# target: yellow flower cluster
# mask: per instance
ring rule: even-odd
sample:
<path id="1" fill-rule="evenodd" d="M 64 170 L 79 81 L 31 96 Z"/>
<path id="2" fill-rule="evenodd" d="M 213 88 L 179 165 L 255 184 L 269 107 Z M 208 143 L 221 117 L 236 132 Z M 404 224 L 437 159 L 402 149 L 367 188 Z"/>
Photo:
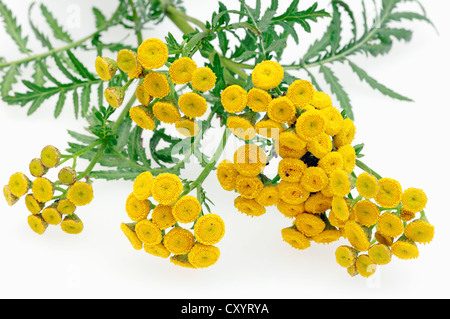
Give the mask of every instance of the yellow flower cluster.
<path id="1" fill-rule="evenodd" d="M 155 120 L 169 124 L 174 124 L 177 131 L 183 136 L 190 137 L 197 135 L 199 128 L 196 118 L 203 116 L 207 111 L 207 100 L 201 95 L 205 92 L 214 88 L 216 81 L 216 75 L 209 67 L 200 67 L 189 57 L 176 58 L 172 63 L 168 62 L 169 54 L 166 44 L 157 38 L 151 38 L 144 41 L 135 52 L 125 49 L 118 52 L 117 61 L 103 57 L 98 57 L 96 61 L 96 70 L 101 79 L 109 82 L 118 69 L 128 74 L 130 79 L 137 78 L 141 80 L 136 90 L 135 94 L 140 105 L 131 108 L 129 113 L 131 118 L 139 127 L 153 131 L 156 125 Z M 124 87 L 110 87 L 105 90 L 105 98 L 112 107 L 118 107 L 123 103 L 125 92 Z M 175 90 L 175 85 L 185 85 L 190 88 L 189 92 L 183 93 L 180 97 Z M 157 70 L 167 65 L 168 70 Z"/>
<path id="2" fill-rule="evenodd" d="M 132 223 L 121 223 L 121 229 L 132 245 L 137 250 L 144 248 L 145 252 L 158 257 L 169 258 L 173 264 L 190 268 L 203 268 L 211 266 L 216 263 L 220 255 L 220 250 L 215 246 L 223 237 L 225 233 L 225 225 L 220 216 L 211 213 L 203 215 L 202 206 L 196 197 L 183 194 L 183 183 L 177 175 L 166 173 L 159 174 L 155 177 L 149 172 L 143 172 L 133 181 L 133 191 L 127 198 L 125 208 L 128 216 Z M 190 228 L 179 224 L 193 224 Z M 150 198 L 154 199 L 155 204 L 151 202 Z"/>
<path id="3" fill-rule="evenodd" d="M 44 177 L 51 168 L 56 168 L 60 162 L 61 156 L 60 151 L 55 147 L 50 145 L 43 148 L 41 152 L 40 157 L 32 159 L 29 165 L 29 172 L 35 179 L 31 180 L 23 173 L 19 172 L 12 175 L 9 180 L 8 184 L 4 186 L 3 191 L 4 196 L 7 202 L 11 207 L 23 196 L 26 206 L 31 215 L 28 216 L 28 223 L 31 229 L 38 234 L 42 235 L 46 230 L 49 225 L 59 225 L 64 232 L 71 234 L 79 234 L 83 229 L 83 224 L 79 217 L 74 213 L 77 207 L 89 204 L 93 198 L 93 190 L 91 185 L 85 182 L 77 181 L 77 173 L 70 167 L 64 167 L 58 171 L 58 180 L 53 182 Z M 63 192 L 59 197 L 54 194 L 56 190 Z"/>
<path id="4" fill-rule="evenodd" d="M 375 272 L 377 265 L 386 265 L 391 261 L 392 255 L 405 260 L 414 259 L 419 256 L 418 244 L 425 244 L 431 242 L 434 236 L 434 227 L 427 221 L 426 217 L 422 214 L 427 202 L 427 197 L 422 189 L 410 188 L 403 191 L 399 182 L 390 178 L 376 178 L 371 174 L 364 172 L 356 178 L 355 187 L 359 195 L 355 198 L 346 198 L 342 204 L 337 203 L 331 207 L 334 214 L 333 224 L 343 231 L 344 236 L 350 244 L 341 246 L 336 250 L 336 260 L 339 265 L 346 268 L 349 274 L 353 276 L 359 274 L 364 277 L 369 277 Z M 422 213 L 419 218 L 415 218 L 418 212 Z"/>
<path id="5" fill-rule="evenodd" d="M 297 79 L 282 92 L 279 86 L 283 79 L 283 69 L 276 61 L 264 61 L 255 67 L 252 74 L 254 87 L 247 92 L 236 84 L 222 91 L 222 105 L 229 114 L 242 113 L 228 117 L 227 126 L 234 134 L 248 142 L 236 151 L 233 162 L 225 160 L 218 165 L 217 177 L 222 188 L 228 191 L 235 191 L 239 194 L 234 203 L 237 210 L 252 217 L 264 214 L 267 206 L 275 205 L 284 216 L 293 219 L 293 225 L 281 231 L 282 238 L 294 248 L 302 250 L 311 246 L 311 242 L 327 244 L 344 238 L 350 242 L 350 246 L 340 246 L 335 253 L 339 264 L 347 268 L 351 275 L 371 276 L 377 264 L 381 265 L 389 262 L 392 254 L 403 259 L 417 258 L 418 254 L 416 243 L 426 243 L 432 241 L 434 229 L 423 216 L 414 220 L 416 214 L 424 209 L 427 198 L 422 190 L 411 188 L 404 191 L 396 180 L 389 178 L 377 178 L 365 172 L 356 177 L 355 171 L 357 154 L 353 146 L 356 130 L 354 123 L 333 106 L 331 98 L 324 92 L 316 91 L 310 82 Z M 273 139 L 276 153 L 279 157 L 277 178 L 269 179 L 263 173 L 267 159 L 264 150 L 250 141 L 257 135 Z M 263 113 L 262 119 L 253 125 L 249 116 L 251 112 Z M 355 197 L 351 192 L 356 189 L 358 193 Z"/>

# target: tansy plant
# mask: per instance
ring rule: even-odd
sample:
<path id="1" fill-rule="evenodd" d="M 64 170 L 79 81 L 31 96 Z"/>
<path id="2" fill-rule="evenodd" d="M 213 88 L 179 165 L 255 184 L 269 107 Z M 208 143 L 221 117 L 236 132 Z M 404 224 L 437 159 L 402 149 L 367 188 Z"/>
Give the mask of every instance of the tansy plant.
<path id="1" fill-rule="evenodd" d="M 76 115 L 88 121 L 87 133 L 68 132 L 75 139 L 63 153 L 54 146 L 45 146 L 38 157 L 30 160 L 29 173 L 14 173 L 3 189 L 5 200 L 12 206 L 23 196 L 29 213 L 28 224 L 36 233 L 43 234 L 49 225 L 59 225 L 65 233 L 77 234 L 83 230 L 83 224 L 78 216 L 78 206 L 89 204 L 94 197 L 92 185 L 96 179 L 132 181 L 132 190 L 120 202 L 128 218 L 119 226 L 133 248 L 169 260 L 176 265 L 192 268 L 205 268 L 216 263 L 220 255 L 218 245 L 225 234 L 225 226 L 218 209 L 211 210 L 211 201 L 202 185 L 213 171 L 223 190 L 237 193 L 234 203 L 237 211 L 256 218 L 272 206 L 291 222 L 281 231 L 280 238 L 299 251 L 311 247 L 311 242 L 327 244 L 341 240 L 346 242 L 336 249 L 336 261 L 352 275 L 371 276 L 378 265 L 389 264 L 393 255 L 402 259 L 416 258 L 419 254 L 418 245 L 431 242 L 435 229 L 427 220 L 424 209 L 428 199 L 421 189 L 402 186 L 396 179 L 381 176 L 361 161 L 363 144 L 353 145 L 356 129 L 350 98 L 332 68 L 334 62 L 345 63 L 363 81 L 387 96 L 406 101 L 410 99 L 384 86 L 351 61 L 352 56 L 359 54 L 378 56 L 389 52 L 396 40 L 410 40 L 413 32 L 400 26 L 405 19 L 430 22 L 418 1 L 416 11 L 404 11 L 400 0 L 363 1 L 362 17 L 355 16 L 350 5 L 341 0 L 333 0 L 326 10 L 315 3 L 308 8 L 299 8 L 299 0 L 291 1 L 286 9 L 280 10 L 278 0 L 272 0 L 268 8 L 263 9 L 259 0 L 254 8 L 242 0 L 231 10 L 223 2 L 206 22 L 187 15 L 180 1 L 160 0 L 121 0 L 111 17 L 107 18 L 98 8 L 93 8 L 97 30 L 75 42 L 43 3 L 39 8 L 54 38 L 66 43 L 59 47 L 29 18 L 31 29 L 44 48 L 44 52 L 33 56 L 21 27 L 5 4 L 0 0 L 0 10 L 6 29 L 25 57 L 11 62 L 0 60 L 3 77 L 1 88 L 2 100 L 9 104 L 27 106 L 30 115 L 52 96 L 58 95 L 54 116 L 58 117 L 71 95 Z M 303 47 L 297 27 L 309 33 L 316 22 L 329 24 L 324 33 L 307 48 L 305 55 L 293 57 L 290 64 L 280 64 L 288 39 Z M 169 31 L 163 40 L 153 36 L 144 39 L 142 32 L 147 25 L 155 25 L 168 18 L 185 34 L 179 40 Z M 110 27 L 123 27 L 134 31 L 138 46 L 104 42 L 101 37 Z M 216 139 L 218 149 L 210 156 L 205 155 L 201 146 L 209 129 L 222 129 L 222 137 Z M 193 156 L 203 168 L 197 179 L 183 179 L 181 172 Z M 241 143 L 226 160 L 220 160 L 227 141 L 232 136 Z M 86 66 L 77 57 L 78 51 L 95 51 L 95 55 Z M 23 79 L 19 70 L 26 65 L 34 68 L 33 79 Z M 341 32 L 350 21 L 351 38 L 345 42 Z M 79 159 L 89 160 L 89 164 L 82 171 L 76 166 Z M 276 175 L 272 176 L 264 169 L 269 165 L 277 165 Z M 329 87 L 321 89 L 315 79 L 322 76 Z M 17 91 L 14 87 L 20 80 L 26 91 Z M 57 169 L 57 178 L 51 179 L 47 173 Z M 296 70 L 302 71 L 303 78 L 293 74 Z M 53 76 L 58 70 L 65 79 Z M 147 136 L 150 144 L 143 144 Z"/>

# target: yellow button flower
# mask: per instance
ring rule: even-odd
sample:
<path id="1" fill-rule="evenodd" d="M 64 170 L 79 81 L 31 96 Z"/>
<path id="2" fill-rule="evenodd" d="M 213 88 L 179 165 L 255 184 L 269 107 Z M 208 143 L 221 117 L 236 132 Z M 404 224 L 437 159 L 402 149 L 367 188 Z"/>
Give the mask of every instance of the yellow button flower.
<path id="1" fill-rule="evenodd" d="M 205 98 L 196 93 L 193 92 L 189 92 L 184 94 L 179 98 L 178 103 L 181 111 L 187 116 L 192 118 L 196 117 L 200 117 L 206 113 L 207 109 L 207 103 Z"/>
<path id="2" fill-rule="evenodd" d="M 305 106 L 310 104 L 313 100 L 315 91 L 311 83 L 308 81 L 298 79 L 293 82 L 288 88 L 287 92 L 287 96 L 294 104 L 297 108 L 303 109 Z"/>
<path id="3" fill-rule="evenodd" d="M 186 254 L 194 247 L 195 241 L 194 236 L 189 230 L 178 227 L 174 227 L 165 235 L 163 243 L 166 248 L 172 253 L 176 255 L 181 255 Z"/>
<path id="4" fill-rule="evenodd" d="M 54 207 L 46 207 L 48 208 L 44 208 L 42 212 L 42 217 L 44 220 L 46 222 L 51 225 L 57 225 L 61 223 L 62 221 L 62 214 Z"/>
<path id="5" fill-rule="evenodd" d="M 315 236 L 319 234 L 324 230 L 326 226 L 324 222 L 319 216 L 307 213 L 304 213 L 297 216 L 294 223 L 297 229 L 306 236 L 309 237 Z"/>
<path id="6" fill-rule="evenodd" d="M 36 158 L 32 160 L 29 165 L 29 170 L 32 176 L 37 177 L 41 177 L 47 173 L 48 169 L 43 164 L 40 158 Z"/>
<path id="7" fill-rule="evenodd" d="M 196 121 L 193 119 L 186 118 L 184 117 L 179 120 L 175 123 L 175 127 L 178 132 L 182 135 L 186 137 L 193 137 L 197 135 L 199 131 L 199 127 Z"/>
<path id="8" fill-rule="evenodd" d="M 384 235 L 390 237 L 395 237 L 399 236 L 403 233 L 404 229 L 403 223 L 400 218 L 396 215 L 392 213 L 386 212 L 381 215 L 378 221 L 377 230 Z"/>
<path id="9" fill-rule="evenodd" d="M 371 260 L 377 264 L 380 265 L 384 265 L 388 264 L 391 260 L 392 253 L 389 247 L 385 245 L 381 244 L 375 244 L 369 249 L 368 254 Z"/>
<path id="10" fill-rule="evenodd" d="M 322 112 L 314 109 L 313 110 L 309 110 L 301 114 L 297 120 L 296 125 L 295 124 L 297 134 L 304 140 L 310 140 L 314 138 L 320 134 L 325 131 L 326 125 L 327 124 L 326 119 Z"/>
<path id="11" fill-rule="evenodd" d="M 234 205 L 237 210 L 242 213 L 248 215 L 246 216 L 255 217 L 260 216 L 266 213 L 266 210 L 264 206 L 258 203 L 253 199 L 249 199 L 242 196 L 238 196 L 234 201 Z"/>
<path id="12" fill-rule="evenodd" d="M 378 181 L 379 183 L 379 190 L 375 199 L 376 203 L 382 207 L 391 208 L 395 207 L 399 204 L 402 199 L 403 194 L 401 186 L 399 182 L 393 179 L 389 178 L 383 178 Z"/>
<path id="13" fill-rule="evenodd" d="M 35 215 L 30 215 L 27 220 L 30 227 L 34 232 L 40 235 L 42 235 L 46 230 L 48 226 L 47 222 L 45 222 L 41 216 Z"/>
<path id="14" fill-rule="evenodd" d="M 376 264 L 370 259 L 369 255 L 365 254 L 361 255 L 359 255 L 356 260 L 356 267 L 358 272 L 361 276 L 366 277 L 366 278 L 371 276 L 375 273 L 376 269 Z"/>
<path id="15" fill-rule="evenodd" d="M 150 171 L 149 173 L 148 171 L 142 173 L 137 176 L 133 183 L 133 193 L 135 197 L 139 200 L 145 200 L 152 196 L 151 190 L 152 184 L 154 180 L 153 176 Z"/>
<path id="16" fill-rule="evenodd" d="M 146 40 L 139 46 L 138 51 L 138 57 L 140 62 L 142 66 L 149 70 L 153 69 L 157 69 L 163 66 L 167 62 L 168 56 L 168 49 L 165 43 L 158 39 L 154 38 L 151 38 Z"/>
<path id="17" fill-rule="evenodd" d="M 150 96 L 157 98 L 163 98 L 170 94 L 170 85 L 167 78 L 164 74 L 157 72 L 151 72 L 145 76 L 143 84 L 145 89 Z"/>
<path id="18" fill-rule="evenodd" d="M 163 258 L 167 258 L 170 256 L 170 252 L 165 247 L 162 243 L 158 243 L 160 244 L 152 245 L 144 244 L 144 251 L 154 256 Z"/>
<path id="19" fill-rule="evenodd" d="M 143 129 L 150 130 L 154 130 L 155 128 L 155 122 L 147 108 L 143 106 L 135 106 L 137 107 L 133 107 L 129 110 L 129 114 L 134 123 Z"/>
<path id="20" fill-rule="evenodd" d="M 266 91 L 261 89 L 255 88 L 253 88 L 248 91 L 247 100 L 247 104 L 252 111 L 257 112 L 267 112 L 269 103 L 272 101 L 272 96 Z"/>
<path id="21" fill-rule="evenodd" d="M 262 89 L 267 90 L 275 88 L 280 84 L 284 77 L 284 70 L 278 62 L 274 61 L 264 61 L 256 65 L 252 73 L 252 81 L 255 87 Z"/>
<path id="22" fill-rule="evenodd" d="M 296 114 L 296 110 L 295 106 L 289 98 L 283 96 L 273 99 L 269 104 L 267 113 L 269 118 L 277 122 L 282 123 L 286 123 L 290 122 L 294 119 Z"/>
<path id="23" fill-rule="evenodd" d="M 139 250 L 143 249 L 142 248 L 143 243 L 142 242 L 138 237 L 135 232 L 135 227 L 136 223 L 129 224 L 123 223 L 121 223 L 121 229 L 122 231 L 129 241 L 134 249 Z"/>
<path id="24" fill-rule="evenodd" d="M 50 201 L 53 197 L 54 191 L 53 184 L 47 178 L 41 177 L 36 179 L 33 183 L 32 189 L 35 199 L 39 201 L 44 203 Z"/>
<path id="25" fill-rule="evenodd" d="M 78 182 L 76 183 L 70 187 L 67 193 L 67 197 L 71 202 L 77 206 L 83 206 L 89 204 L 93 199 L 94 198 L 93 189 L 91 185 L 85 182 Z"/>
<path id="26" fill-rule="evenodd" d="M 197 70 L 197 66 L 195 62 L 191 58 L 187 57 L 183 57 L 174 61 L 170 67 L 169 72 L 171 80 L 176 84 L 185 84 L 191 82 L 193 77 L 193 73 Z"/>
<path id="27" fill-rule="evenodd" d="M 202 67 L 195 70 L 192 76 L 192 85 L 195 90 L 205 92 L 214 88 L 216 81 L 217 78 L 215 74 L 210 68 L 206 67 Z"/>
<path id="28" fill-rule="evenodd" d="M 417 220 L 408 224 L 405 228 L 405 235 L 410 239 L 415 242 L 420 243 L 428 243 L 432 241 L 434 236 L 434 226 L 433 226 L 427 222 L 422 220 Z"/>
<path id="29" fill-rule="evenodd" d="M 242 117 L 238 116 L 230 116 L 227 120 L 227 126 L 230 130 L 235 136 L 244 140 L 252 140 L 256 135 L 256 131 L 254 127 L 250 121 Z"/>
<path id="30" fill-rule="evenodd" d="M 157 225 L 153 222 L 149 220 L 145 219 L 140 221 L 136 224 L 135 229 L 136 234 L 141 241 L 145 244 L 151 245 L 155 245 L 161 243 L 163 237 L 161 231 Z"/>
<path id="31" fill-rule="evenodd" d="M 392 254 L 401 259 L 406 260 L 415 259 L 419 257 L 419 251 L 416 245 L 413 241 L 406 239 L 398 239 L 391 247 Z"/>
<path id="32" fill-rule="evenodd" d="M 306 237 L 300 232 L 294 229 L 289 227 L 290 228 L 285 228 L 281 230 L 282 239 L 294 248 L 301 250 L 303 250 L 310 247 L 310 242 L 308 238 Z"/>
<path id="33" fill-rule="evenodd" d="M 196 221 L 200 214 L 202 209 L 201 205 L 196 197 L 189 195 L 185 195 L 178 200 L 173 207 L 172 213 L 175 220 L 181 223 L 190 223 Z"/>
<path id="34" fill-rule="evenodd" d="M 402 198 L 402 207 L 407 210 L 413 213 L 416 213 L 424 209 L 426 205 L 427 201 L 427 197 L 423 190 L 415 188 L 409 188 L 404 191 Z"/>
<path id="35" fill-rule="evenodd" d="M 166 205 L 170 205 L 175 203 L 178 199 L 183 189 L 183 185 L 181 181 L 178 176 L 173 174 L 167 173 L 163 173 L 155 177 L 154 181 L 151 187 L 153 197 L 158 203 Z"/>
<path id="36" fill-rule="evenodd" d="M 205 245 L 197 243 L 188 254 L 188 259 L 190 263 L 196 268 L 204 268 L 209 267 L 215 264 L 218 260 L 220 256 L 220 251 L 217 247 L 209 245 Z"/>
<path id="37" fill-rule="evenodd" d="M 348 240 L 353 247 L 360 251 L 367 251 L 370 247 L 370 243 L 366 233 L 364 229 L 360 224 L 355 221 L 351 220 L 349 220 L 345 225 L 344 229 L 345 231 L 345 235 Z"/>
<path id="38" fill-rule="evenodd" d="M 206 245 L 213 245 L 218 243 L 222 239 L 225 234 L 225 226 L 224 222 L 220 216 L 216 214 L 212 214 L 210 213 L 199 218 L 196 222 L 194 228 L 194 235 L 196 240 L 200 243 Z"/>
<path id="39" fill-rule="evenodd" d="M 78 234 L 82 232 L 84 227 L 84 226 L 81 220 L 73 214 L 73 215 L 66 216 L 60 225 L 62 230 L 66 233 L 71 234 Z"/>
<path id="40" fill-rule="evenodd" d="M 378 180 L 372 175 L 366 172 L 364 172 L 358 176 L 356 182 L 356 187 L 359 194 L 365 198 L 370 199 L 370 198 L 374 198 L 378 194 L 379 188 Z"/>
<path id="41" fill-rule="evenodd" d="M 367 200 L 362 200 L 358 202 L 357 202 L 354 207 L 354 211 L 356 219 L 359 223 L 365 226 L 371 226 L 375 224 L 378 220 L 380 215 L 380 211 L 377 205 Z"/>
<path id="42" fill-rule="evenodd" d="M 338 247 L 335 252 L 336 262 L 341 266 L 345 268 L 347 268 L 354 264 L 357 254 L 357 252 L 354 248 L 349 246 L 344 245 L 339 247 Z"/>
<path id="43" fill-rule="evenodd" d="M 244 110 L 247 104 L 247 93 L 241 86 L 237 85 L 231 85 L 224 89 L 221 94 L 221 102 L 225 110 L 230 113 L 238 113 Z"/>
<path id="44" fill-rule="evenodd" d="M 227 191 L 231 191 L 235 189 L 236 187 L 236 178 L 239 174 L 237 170 L 235 168 L 233 163 L 227 160 L 223 160 L 218 166 L 216 172 L 217 177 L 220 184 L 223 189 Z"/>
<path id="45" fill-rule="evenodd" d="M 173 206 L 169 205 L 165 205 L 159 204 L 153 209 L 152 216 L 152 220 L 159 228 L 163 230 L 173 226 L 176 222 L 176 220 L 173 215 Z"/>
<path id="46" fill-rule="evenodd" d="M 147 218 L 148 215 L 150 211 L 150 204 L 148 200 L 141 200 L 137 199 L 133 192 L 127 198 L 125 205 L 125 209 L 128 216 L 131 220 L 136 221 L 140 221 Z"/>
<path id="47" fill-rule="evenodd" d="M 164 123 L 171 124 L 176 123 L 181 117 L 179 110 L 171 103 L 169 102 L 156 102 L 153 106 L 153 112 L 154 116 L 162 122 Z"/>
<path id="48" fill-rule="evenodd" d="M 97 57 L 95 63 L 95 68 L 98 75 L 103 81 L 110 81 L 112 78 L 116 73 L 118 66 L 116 62 L 112 59 L 105 57 Z"/>
<path id="49" fill-rule="evenodd" d="M 12 175 L 9 180 L 8 187 L 10 191 L 14 196 L 19 197 L 20 197 L 26 194 L 30 188 L 31 183 L 29 179 L 27 178 L 25 174 L 19 172 Z"/>

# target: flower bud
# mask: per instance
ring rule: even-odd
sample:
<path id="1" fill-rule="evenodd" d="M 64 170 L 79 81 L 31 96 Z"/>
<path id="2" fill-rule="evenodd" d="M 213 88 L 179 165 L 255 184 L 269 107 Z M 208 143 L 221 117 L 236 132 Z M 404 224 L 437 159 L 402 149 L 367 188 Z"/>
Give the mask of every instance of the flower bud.
<path id="1" fill-rule="evenodd" d="M 104 95 L 107 101 L 113 108 L 117 108 L 121 106 L 123 102 L 125 95 L 125 90 L 121 87 L 110 87 L 105 90 Z"/>
<path id="2" fill-rule="evenodd" d="M 104 81 L 110 81 L 112 77 L 116 74 L 118 67 L 118 66 L 117 62 L 112 59 L 105 57 L 97 57 L 95 64 L 96 71 L 100 78 Z"/>

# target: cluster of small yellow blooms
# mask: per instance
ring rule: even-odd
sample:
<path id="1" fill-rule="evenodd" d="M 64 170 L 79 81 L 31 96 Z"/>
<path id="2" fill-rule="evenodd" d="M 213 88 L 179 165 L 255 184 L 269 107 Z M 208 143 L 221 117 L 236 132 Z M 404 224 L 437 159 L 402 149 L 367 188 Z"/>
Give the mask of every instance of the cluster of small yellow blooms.
<path id="1" fill-rule="evenodd" d="M 21 197 L 24 197 L 26 206 L 31 215 L 28 216 L 28 223 L 32 230 L 38 234 L 43 234 L 49 225 L 59 225 L 64 232 L 71 234 L 78 234 L 82 232 L 83 228 L 83 223 L 75 213 L 77 206 L 83 206 L 89 204 L 93 198 L 93 190 L 91 185 L 86 182 L 77 181 L 77 175 L 74 169 L 70 167 L 64 167 L 59 170 L 58 175 L 58 180 L 53 182 L 45 176 L 51 168 L 57 167 L 60 162 L 61 156 L 60 152 L 56 147 L 49 145 L 42 149 L 40 157 L 32 159 L 29 165 L 29 172 L 35 179 L 31 180 L 23 173 L 19 172 L 12 175 L 9 180 L 8 184 L 4 186 L 3 191 L 4 196 L 7 202 L 10 206 L 14 205 Z M 55 196 L 55 191 L 59 191 L 63 194 L 59 196 Z"/>
<path id="2" fill-rule="evenodd" d="M 183 193 L 183 183 L 177 175 L 166 173 L 159 174 L 154 178 L 150 172 L 143 172 L 134 180 L 132 193 L 128 196 L 125 207 L 128 216 L 132 223 L 121 223 L 121 229 L 132 245 L 137 250 L 144 248 L 145 252 L 158 257 L 169 258 L 173 264 L 189 268 L 203 268 L 208 267 L 216 263 L 220 255 L 219 249 L 215 246 L 223 237 L 225 233 L 225 226 L 221 217 L 213 213 L 203 214 L 202 205 L 196 197 Z M 192 226 L 183 227 L 179 224 L 192 224 Z M 154 200 L 155 204 L 151 202 L 150 198 Z"/>
<path id="3" fill-rule="evenodd" d="M 310 82 L 297 79 L 283 93 L 278 87 L 284 78 L 284 70 L 276 61 L 264 61 L 255 67 L 252 74 L 253 87 L 248 92 L 236 84 L 226 88 L 221 95 L 224 109 L 231 114 L 242 113 L 228 117 L 227 126 L 236 136 L 248 141 L 235 152 L 233 162 L 225 160 L 218 165 L 217 176 L 222 188 L 228 191 L 236 191 L 240 196 L 235 199 L 235 207 L 241 212 L 251 216 L 260 216 L 266 212 L 266 207 L 274 205 L 285 217 L 293 219 L 293 225 L 281 231 L 282 238 L 294 248 L 302 250 L 310 247 L 311 243 L 328 244 L 345 237 L 352 246 L 340 246 L 336 252 L 336 258 L 339 264 L 347 268 L 351 275 L 370 276 L 378 265 L 388 264 L 392 254 L 403 259 L 417 258 L 418 254 L 416 243 L 426 243 L 432 240 L 435 228 L 429 224 L 423 214 L 421 218 L 414 220 L 416 214 L 424 209 L 427 199 L 423 191 L 415 188 L 409 188 L 403 192 L 399 182 L 389 178 L 377 178 L 365 172 L 357 176 L 354 172 L 356 164 L 356 152 L 352 144 L 356 131 L 353 121 L 343 116 L 332 104 L 331 98 L 324 92 L 316 91 Z M 278 165 L 278 175 L 276 179 L 268 179 L 263 173 L 268 161 L 264 150 L 255 144 L 249 144 L 257 134 L 273 139 L 276 152 L 280 158 Z M 263 112 L 262 120 L 252 124 L 252 116 L 247 115 L 252 112 Z M 355 199 L 350 192 L 356 188 L 359 194 Z"/>
<path id="4" fill-rule="evenodd" d="M 137 53 L 126 49 L 119 51 L 117 61 L 104 57 L 98 57 L 95 64 L 97 72 L 101 79 L 109 82 L 119 69 L 128 74 L 130 79 L 137 78 L 141 80 L 136 90 L 135 94 L 140 105 L 131 108 L 129 114 L 133 121 L 141 128 L 151 130 L 155 129 L 155 119 L 168 124 L 174 124 L 177 131 L 187 137 L 194 137 L 200 129 L 196 120 L 207 112 L 207 101 L 201 94 L 214 88 L 216 81 L 216 75 L 209 67 L 200 67 L 189 57 L 177 57 L 172 63 L 168 62 L 169 54 L 166 44 L 155 38 L 146 39 L 139 47 Z M 105 98 L 112 107 L 117 108 L 122 104 L 125 96 L 125 87 L 110 87 L 105 90 Z M 191 90 L 178 97 L 174 85 L 186 85 Z M 166 65 L 169 71 L 156 70 Z"/>

